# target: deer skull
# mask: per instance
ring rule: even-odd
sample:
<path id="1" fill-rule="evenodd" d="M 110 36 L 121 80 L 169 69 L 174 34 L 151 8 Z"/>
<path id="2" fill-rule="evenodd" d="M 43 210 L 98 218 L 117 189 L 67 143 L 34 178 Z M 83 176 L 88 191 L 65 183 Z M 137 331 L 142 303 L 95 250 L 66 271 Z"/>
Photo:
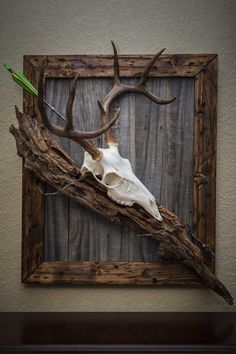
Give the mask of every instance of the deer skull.
<path id="1" fill-rule="evenodd" d="M 108 196 L 117 203 L 126 206 L 131 206 L 135 203 L 140 205 L 150 214 L 158 220 L 162 222 L 162 218 L 160 214 L 154 197 L 143 184 L 134 174 L 129 160 L 121 157 L 119 153 L 117 145 L 110 144 L 109 148 L 99 149 L 101 152 L 101 158 L 98 160 L 94 160 L 88 152 L 85 152 L 84 161 L 81 170 L 82 175 L 87 172 L 91 172 L 97 181 L 106 187 Z"/>

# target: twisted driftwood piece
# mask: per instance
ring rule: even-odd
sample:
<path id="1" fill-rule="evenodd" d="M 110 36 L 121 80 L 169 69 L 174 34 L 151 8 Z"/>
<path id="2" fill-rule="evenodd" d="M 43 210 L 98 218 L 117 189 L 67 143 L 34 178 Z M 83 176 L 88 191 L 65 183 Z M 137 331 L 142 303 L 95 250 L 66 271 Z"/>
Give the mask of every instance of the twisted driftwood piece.
<path id="1" fill-rule="evenodd" d="M 58 192 L 78 202 L 80 205 L 88 207 L 104 216 L 109 220 L 116 223 L 126 223 L 136 228 L 140 233 L 147 234 L 161 242 L 162 246 L 166 252 L 179 260 L 194 270 L 208 287 L 224 298 L 229 304 L 233 305 L 233 298 L 227 289 L 207 267 L 204 262 L 204 255 L 200 248 L 191 241 L 186 227 L 182 224 L 176 215 L 164 208 L 160 207 L 161 214 L 163 218 L 162 223 L 155 219 L 142 208 L 135 205 L 132 207 L 124 207 L 114 202 L 107 196 L 105 188 L 94 179 L 90 174 L 81 180 L 80 168 L 66 153 L 50 135 L 46 131 L 44 127 L 39 124 L 37 120 L 22 113 L 16 108 L 16 114 L 19 125 L 18 129 L 12 125 L 9 130 L 15 137 L 18 155 L 24 159 L 24 166 L 37 176 L 38 178 L 56 188 Z"/>

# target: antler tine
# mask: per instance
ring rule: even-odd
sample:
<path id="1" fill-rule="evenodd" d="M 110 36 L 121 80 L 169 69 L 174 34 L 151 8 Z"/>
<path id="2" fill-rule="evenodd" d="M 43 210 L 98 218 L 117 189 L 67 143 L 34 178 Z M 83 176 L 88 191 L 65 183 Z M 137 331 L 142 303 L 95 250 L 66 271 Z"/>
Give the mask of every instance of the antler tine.
<path id="1" fill-rule="evenodd" d="M 163 49 L 154 55 L 149 61 L 146 66 L 138 83 L 135 84 L 135 87 L 139 90 L 135 91 L 135 92 L 139 93 L 145 96 L 151 100 L 153 102 L 162 105 L 168 104 L 173 102 L 176 98 L 174 97 L 170 99 L 162 99 L 159 97 L 155 95 L 149 90 L 146 88 L 145 87 L 146 81 L 147 83 L 148 76 L 152 68 L 156 61 L 164 51 L 165 49 L 164 47 Z"/>
<path id="2" fill-rule="evenodd" d="M 170 99 L 162 99 L 154 94 L 149 90 L 145 86 L 150 71 L 157 59 L 162 53 L 165 49 L 165 48 L 160 51 L 153 56 L 149 61 L 146 66 L 138 83 L 133 85 L 129 85 L 121 83 L 119 73 L 119 65 L 117 51 L 116 47 L 113 41 L 111 41 L 113 47 L 114 55 L 114 84 L 112 89 L 108 93 L 105 98 L 99 106 L 101 113 L 101 119 L 103 124 L 107 124 L 109 121 L 109 109 L 113 101 L 118 97 L 126 93 L 135 93 L 140 94 L 147 97 L 153 102 L 157 104 L 163 105 L 171 103 L 176 99 L 175 97 Z M 112 129 L 108 129 L 106 133 L 107 144 L 117 144 L 117 140 L 114 133 L 113 134 Z"/>
<path id="3" fill-rule="evenodd" d="M 143 72 L 140 80 L 137 84 L 137 86 L 144 86 L 148 78 L 148 74 L 149 74 L 153 66 L 160 55 L 164 52 L 165 48 L 163 48 L 163 49 L 154 55 L 150 60 L 146 66 L 144 71 Z"/>
<path id="4" fill-rule="evenodd" d="M 113 41 L 111 41 L 112 47 L 113 47 L 114 57 L 114 85 L 120 85 L 121 83 L 119 75 L 119 66 L 117 50 L 115 45 Z"/>
<path id="5" fill-rule="evenodd" d="M 66 111 L 66 116 L 67 120 L 66 121 L 66 125 L 65 129 L 68 131 L 72 130 L 74 128 L 73 123 L 73 116 L 72 111 L 75 95 L 76 89 L 76 85 L 79 77 L 79 73 L 78 73 L 73 80 L 70 88 L 70 92 L 69 97 L 67 102 Z"/>
<path id="6" fill-rule="evenodd" d="M 104 126 L 99 129 L 89 132 L 85 132 L 74 129 L 73 125 L 73 121 L 72 108 L 74 100 L 75 95 L 76 85 L 79 75 L 75 75 L 77 76 L 73 80 L 68 100 L 66 112 L 67 114 L 66 126 L 64 127 L 58 126 L 51 123 L 48 118 L 45 110 L 44 101 L 44 70 L 47 57 L 44 57 L 42 63 L 40 71 L 38 89 L 38 108 L 42 121 L 48 130 L 52 133 L 59 136 L 68 138 L 73 140 L 79 144 L 96 160 L 101 158 L 101 152 L 98 148 L 93 145 L 93 143 L 85 139 L 95 138 L 103 134 L 114 124 L 118 117 L 118 114 L 111 120 L 107 122 Z"/>
<path id="7" fill-rule="evenodd" d="M 107 130 L 105 134 L 108 145 L 110 144 L 114 145 L 118 145 L 117 139 L 112 129 L 110 128 L 111 129 Z M 108 121 L 109 123 L 109 119 L 108 114 L 103 105 L 100 101 L 97 101 L 101 114 L 101 118 L 102 124 L 107 124 Z M 112 119 L 110 120 L 114 122 L 118 119 L 120 111 L 120 108 L 118 108 L 114 114 Z M 108 109 L 109 111 L 109 106 Z"/>

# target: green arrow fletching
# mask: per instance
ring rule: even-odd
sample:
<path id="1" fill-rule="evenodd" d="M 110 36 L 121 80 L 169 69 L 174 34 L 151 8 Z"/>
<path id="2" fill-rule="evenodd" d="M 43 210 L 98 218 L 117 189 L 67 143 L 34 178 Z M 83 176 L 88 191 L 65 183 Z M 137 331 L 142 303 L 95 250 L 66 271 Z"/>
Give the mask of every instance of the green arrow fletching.
<path id="1" fill-rule="evenodd" d="M 25 76 L 23 73 L 19 72 L 14 72 L 8 64 L 3 64 L 3 67 L 7 70 L 12 74 L 12 78 L 17 84 L 30 93 L 36 96 L 38 96 L 38 92 L 37 90 Z"/>
<path id="2" fill-rule="evenodd" d="M 14 81 L 25 90 L 33 95 L 38 96 L 38 92 L 37 90 L 32 84 L 25 76 L 23 73 L 19 72 L 14 72 L 11 67 L 7 64 L 3 64 L 3 67 L 12 74 L 12 77 L 13 81 Z M 58 117 L 64 121 L 65 121 L 64 117 L 52 106 L 44 99 L 44 103 L 54 112 L 56 113 Z"/>
<path id="3" fill-rule="evenodd" d="M 36 96 L 38 95 L 38 91 L 36 89 L 26 77 L 22 73 L 18 72 L 13 72 L 12 74 L 12 78 L 16 83 L 22 87 L 27 91 L 32 94 Z"/>

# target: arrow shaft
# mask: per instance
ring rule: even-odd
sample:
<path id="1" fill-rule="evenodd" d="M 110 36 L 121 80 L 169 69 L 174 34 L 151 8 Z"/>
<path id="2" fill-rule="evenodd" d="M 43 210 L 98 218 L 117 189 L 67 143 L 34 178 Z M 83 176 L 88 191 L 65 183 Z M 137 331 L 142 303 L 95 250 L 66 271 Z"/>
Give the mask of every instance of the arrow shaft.
<path id="1" fill-rule="evenodd" d="M 61 119 L 65 122 L 65 119 L 53 106 L 44 99 L 45 100 L 43 100 L 46 105 Z"/>

